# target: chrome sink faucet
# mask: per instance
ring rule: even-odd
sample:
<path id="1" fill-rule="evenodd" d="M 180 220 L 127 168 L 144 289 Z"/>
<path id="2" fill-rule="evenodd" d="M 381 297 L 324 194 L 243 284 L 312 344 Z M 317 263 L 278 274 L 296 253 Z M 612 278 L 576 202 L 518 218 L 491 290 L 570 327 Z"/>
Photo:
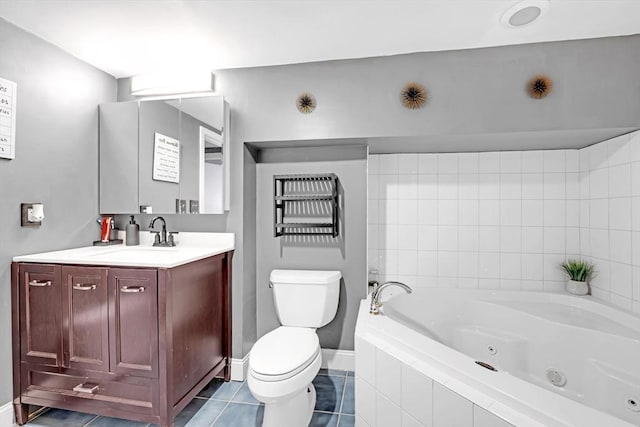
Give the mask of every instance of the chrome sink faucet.
<path id="1" fill-rule="evenodd" d="M 379 314 L 379 308 L 383 305 L 380 301 L 381 294 L 383 290 L 387 287 L 394 285 L 401 287 L 405 291 L 409 294 L 412 293 L 412 288 L 405 284 L 401 282 L 393 281 L 388 281 L 379 286 L 372 292 L 371 297 L 370 313 L 375 315 Z"/>
<path id="2" fill-rule="evenodd" d="M 160 220 L 162 224 L 161 232 L 151 230 L 150 233 L 155 233 L 155 237 L 154 241 L 153 246 L 160 246 L 164 247 L 171 246 L 175 246 L 175 243 L 173 237 L 174 232 L 170 232 L 168 238 L 167 237 L 166 220 L 161 216 L 155 216 L 151 221 L 148 228 L 154 228 L 155 221 Z"/>

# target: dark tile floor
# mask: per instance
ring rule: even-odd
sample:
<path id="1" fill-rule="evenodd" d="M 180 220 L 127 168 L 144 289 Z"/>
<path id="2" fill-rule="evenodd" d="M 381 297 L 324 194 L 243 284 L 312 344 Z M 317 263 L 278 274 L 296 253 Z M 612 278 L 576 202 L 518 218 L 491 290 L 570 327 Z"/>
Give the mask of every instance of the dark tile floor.
<path id="1" fill-rule="evenodd" d="M 263 405 L 254 399 L 249 390 L 246 382 L 233 382 L 225 383 L 219 380 L 214 380 L 204 388 L 176 418 L 175 427 L 252 427 L 261 425 L 263 414 Z M 353 427 L 355 423 L 354 396 L 354 381 L 353 372 L 322 369 L 313 382 L 318 396 L 310 427 Z M 155 425 L 57 409 L 48 409 L 25 425 L 29 427 L 152 427 Z"/>

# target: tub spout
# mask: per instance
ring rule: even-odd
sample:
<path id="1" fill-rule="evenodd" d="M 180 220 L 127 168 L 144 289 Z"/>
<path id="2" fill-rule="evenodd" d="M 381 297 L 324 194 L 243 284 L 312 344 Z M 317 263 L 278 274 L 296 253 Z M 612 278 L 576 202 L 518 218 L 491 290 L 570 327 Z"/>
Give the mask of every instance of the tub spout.
<path id="1" fill-rule="evenodd" d="M 394 281 L 386 282 L 379 286 L 372 292 L 371 297 L 370 313 L 375 315 L 379 314 L 379 308 L 383 305 L 380 301 L 380 297 L 382 292 L 385 288 L 390 286 L 395 285 L 400 287 L 408 293 L 412 293 L 412 289 L 407 285 L 401 282 Z"/>

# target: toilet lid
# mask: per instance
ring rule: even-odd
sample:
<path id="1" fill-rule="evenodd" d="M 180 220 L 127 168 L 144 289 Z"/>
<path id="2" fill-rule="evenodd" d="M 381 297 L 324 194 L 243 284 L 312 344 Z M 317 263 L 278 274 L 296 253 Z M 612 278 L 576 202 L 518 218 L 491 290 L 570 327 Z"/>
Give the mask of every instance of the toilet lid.
<path id="1" fill-rule="evenodd" d="M 260 338 L 254 345 L 250 354 L 250 366 L 252 371 L 263 376 L 292 376 L 308 366 L 316 357 L 320 350 L 318 337 L 313 329 L 297 327 L 286 327 L 282 326 L 272 331 Z"/>

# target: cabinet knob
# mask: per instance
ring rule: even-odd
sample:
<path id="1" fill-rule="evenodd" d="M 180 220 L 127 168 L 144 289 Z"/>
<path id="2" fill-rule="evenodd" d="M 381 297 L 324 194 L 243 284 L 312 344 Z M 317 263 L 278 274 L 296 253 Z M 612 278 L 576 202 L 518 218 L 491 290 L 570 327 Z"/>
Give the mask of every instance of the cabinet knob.
<path id="1" fill-rule="evenodd" d="M 95 290 L 97 286 L 94 284 L 74 284 L 73 287 L 74 290 L 87 291 Z"/>
<path id="2" fill-rule="evenodd" d="M 51 286 L 52 284 L 53 283 L 49 280 L 45 281 L 32 280 L 28 282 L 29 286 L 38 287 L 42 287 Z"/>
<path id="3" fill-rule="evenodd" d="M 140 286 L 123 286 L 120 288 L 121 292 L 130 293 L 139 293 L 144 292 L 145 288 L 146 287 Z"/>

